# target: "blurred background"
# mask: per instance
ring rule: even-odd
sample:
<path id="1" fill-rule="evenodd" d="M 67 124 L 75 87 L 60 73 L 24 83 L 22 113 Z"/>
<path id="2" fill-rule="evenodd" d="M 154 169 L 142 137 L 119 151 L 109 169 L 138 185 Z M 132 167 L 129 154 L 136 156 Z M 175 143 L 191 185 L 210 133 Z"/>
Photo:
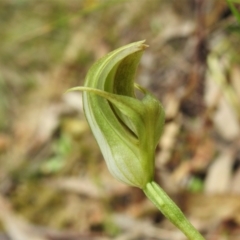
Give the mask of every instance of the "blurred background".
<path id="1" fill-rule="evenodd" d="M 189 219 L 208 240 L 228 240 L 240 239 L 240 56 L 240 26 L 224 0 L 50 0 L 0 0 L 0 240 L 110 240 L 181 240 L 186 238 L 172 225 L 168 222 L 139 189 L 133 188 L 118 182 L 109 174 L 99 149 L 84 117 L 81 102 L 81 92 L 64 93 L 68 88 L 82 85 L 87 71 L 95 61 L 109 52 L 128 43 L 145 39 L 150 46 L 144 53 L 136 78 L 138 83 L 152 91 L 162 103 L 166 111 L 166 123 L 164 132 L 156 151 L 156 180 L 181 208 Z"/>

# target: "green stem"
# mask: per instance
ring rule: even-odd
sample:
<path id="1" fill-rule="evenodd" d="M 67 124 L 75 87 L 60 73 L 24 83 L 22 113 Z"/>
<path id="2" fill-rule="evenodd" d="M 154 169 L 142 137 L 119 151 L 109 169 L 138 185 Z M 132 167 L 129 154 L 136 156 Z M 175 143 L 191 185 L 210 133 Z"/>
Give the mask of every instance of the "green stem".
<path id="1" fill-rule="evenodd" d="M 227 0 L 227 2 L 229 6 L 230 9 L 240 24 L 240 14 L 239 10 L 235 7 L 234 2 L 233 0 Z M 238 3 L 237 1 L 236 3 Z"/>
<path id="2" fill-rule="evenodd" d="M 156 206 L 162 213 L 166 218 L 167 218 L 178 228 L 187 236 L 189 240 L 204 240 L 203 236 L 197 231 L 194 227 L 186 218 L 182 212 L 178 207 L 167 194 L 163 191 L 158 184 L 153 181 L 149 182 L 143 190 L 146 195 Z"/>

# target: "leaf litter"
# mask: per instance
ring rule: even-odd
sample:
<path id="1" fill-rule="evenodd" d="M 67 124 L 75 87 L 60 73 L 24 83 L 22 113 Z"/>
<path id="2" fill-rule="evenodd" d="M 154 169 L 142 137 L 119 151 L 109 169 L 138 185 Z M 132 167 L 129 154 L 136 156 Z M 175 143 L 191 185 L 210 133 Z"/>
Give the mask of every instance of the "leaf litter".
<path id="1" fill-rule="evenodd" d="M 79 95 L 64 94 L 67 88 L 82 84 L 87 71 L 94 61 L 113 49 L 133 41 L 145 39 L 150 46 L 142 63 L 137 77 L 140 83 L 151 90 L 163 103 L 167 113 L 166 126 L 156 154 L 156 179 L 174 199 L 197 228 L 201 230 L 207 239 L 239 239 L 240 234 L 239 161 L 240 138 L 239 109 L 240 100 L 239 75 L 239 29 L 236 21 L 224 1 L 173 1 L 160 0 L 122 1 L 50 1 L 42 1 L 35 5 L 29 0 L 19 2 L 3 0 L 0 4 L 1 19 L 0 74 L 0 208 L 1 238 L 17 240 L 38 239 L 69 239 L 97 240 L 112 239 L 184 239 L 180 233 L 170 225 L 144 197 L 138 190 L 126 186 L 113 179 L 108 172 L 96 143 L 90 132 L 82 111 Z"/>

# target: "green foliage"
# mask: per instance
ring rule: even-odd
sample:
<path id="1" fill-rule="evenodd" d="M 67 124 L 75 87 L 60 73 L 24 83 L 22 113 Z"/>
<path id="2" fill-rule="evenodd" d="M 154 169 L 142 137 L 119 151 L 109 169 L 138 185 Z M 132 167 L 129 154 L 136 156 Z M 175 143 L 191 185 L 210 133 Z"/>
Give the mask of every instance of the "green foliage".
<path id="1" fill-rule="evenodd" d="M 240 25 L 240 13 L 238 9 L 236 8 L 235 3 L 240 3 L 240 1 L 238 0 L 227 0 L 227 2 L 229 6 L 229 7 L 236 18 L 238 21 Z"/>
<path id="2" fill-rule="evenodd" d="M 71 147 L 72 145 L 71 140 L 68 136 L 64 135 L 63 135 L 57 140 L 59 141 L 55 142 L 53 146 L 54 156 L 53 156 L 48 159 L 44 163 L 41 167 L 41 171 L 44 173 L 55 173 L 62 169 L 66 162 L 67 158 L 67 157 L 71 151 L 72 148 Z"/>
<path id="3" fill-rule="evenodd" d="M 7 93 L 5 83 L 1 75 L 0 77 L 0 94 L 1 98 L 0 105 L 0 130 L 1 130 L 5 128 L 7 128 L 8 123 L 7 110 L 8 105 L 7 98 Z"/>
<path id="4" fill-rule="evenodd" d="M 202 191 L 204 186 L 203 182 L 200 178 L 196 177 L 193 177 L 190 182 L 188 188 L 188 190 L 194 193 L 197 193 Z"/>

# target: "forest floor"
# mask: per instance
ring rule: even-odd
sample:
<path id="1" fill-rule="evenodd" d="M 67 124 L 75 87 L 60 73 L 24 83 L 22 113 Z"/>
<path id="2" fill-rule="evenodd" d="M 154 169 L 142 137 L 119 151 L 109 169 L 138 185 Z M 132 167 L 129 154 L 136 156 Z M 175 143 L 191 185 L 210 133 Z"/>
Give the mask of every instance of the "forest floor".
<path id="1" fill-rule="evenodd" d="M 150 90 L 163 104 L 166 114 L 166 122 L 163 134 L 156 151 L 156 180 L 175 201 L 193 224 L 208 240 L 240 240 L 240 234 L 240 26 L 224 0 L 81 0 L 44 0 L 35 2 L 30 0 L 0 0 L 0 187 L 0 240 L 150 240 L 184 240 L 182 233 L 166 220 L 140 190 L 120 183 L 110 175 L 100 151 L 84 117 L 81 101 L 81 93 L 75 92 L 64 94 L 67 89 L 82 85 L 88 69 L 95 61 L 109 52 L 128 43 L 145 39 L 149 46 L 143 55 L 136 78 L 139 84 Z"/>

